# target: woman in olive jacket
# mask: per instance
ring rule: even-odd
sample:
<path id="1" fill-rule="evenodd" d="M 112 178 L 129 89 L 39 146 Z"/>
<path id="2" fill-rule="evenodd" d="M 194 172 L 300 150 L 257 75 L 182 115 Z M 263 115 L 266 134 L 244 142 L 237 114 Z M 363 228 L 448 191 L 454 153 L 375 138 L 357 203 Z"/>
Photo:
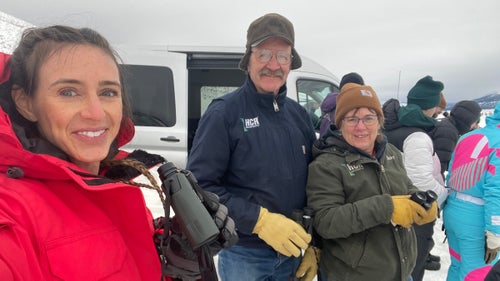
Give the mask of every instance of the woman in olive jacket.
<path id="1" fill-rule="evenodd" d="M 435 202 L 428 211 L 408 197 L 418 191 L 407 176 L 404 167 L 401 153 L 384 138 L 380 133 L 383 116 L 379 100 L 371 87 L 348 83 L 342 89 L 337 99 L 337 111 L 335 117 L 336 131 L 331 130 L 314 144 L 313 151 L 314 161 L 310 164 L 307 188 L 308 205 L 315 210 L 314 227 L 321 238 L 322 248 L 319 268 L 328 275 L 328 281 L 341 280 L 409 280 L 416 258 L 416 240 L 412 223 L 422 224 L 431 221 L 435 218 L 437 207 Z"/>

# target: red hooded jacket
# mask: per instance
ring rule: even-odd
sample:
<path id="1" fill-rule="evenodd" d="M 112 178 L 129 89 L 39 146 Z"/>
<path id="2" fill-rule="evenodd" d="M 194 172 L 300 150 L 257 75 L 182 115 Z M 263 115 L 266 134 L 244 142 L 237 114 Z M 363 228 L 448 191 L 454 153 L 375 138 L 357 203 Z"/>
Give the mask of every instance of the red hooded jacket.
<path id="1" fill-rule="evenodd" d="M 160 262 L 153 241 L 152 217 L 147 209 L 140 189 L 123 183 L 113 182 L 105 178 L 89 174 L 72 163 L 49 154 L 36 154 L 24 149 L 20 139 L 14 132 L 9 116 L 0 108 L 0 280 L 86 280 L 118 280 L 159 280 L 161 276 Z M 124 144 L 133 137 L 133 126 L 122 126 L 117 143 Z"/>
<path id="2" fill-rule="evenodd" d="M 0 272 L 0 280 L 158 280 L 161 275 L 160 263 L 153 241 L 152 218 L 147 209 L 140 189 L 126 184 L 113 182 L 106 179 L 88 174 L 70 162 L 45 154 L 34 154 L 24 149 L 12 129 L 9 119 L 5 113 L 0 110 Z"/>

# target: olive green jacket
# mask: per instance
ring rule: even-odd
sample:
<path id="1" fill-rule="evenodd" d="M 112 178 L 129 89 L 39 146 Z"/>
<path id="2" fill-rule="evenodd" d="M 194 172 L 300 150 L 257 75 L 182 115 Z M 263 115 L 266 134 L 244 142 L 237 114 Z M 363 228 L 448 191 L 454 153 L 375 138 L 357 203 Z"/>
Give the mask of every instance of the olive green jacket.
<path id="1" fill-rule="evenodd" d="M 396 280 L 407 281 L 415 264 L 417 254 L 415 234 L 413 228 L 408 229 L 392 225 L 391 220 L 394 206 L 390 195 L 403 195 L 410 194 L 418 190 L 411 182 L 405 171 L 401 154 L 397 148 L 387 142 L 383 136 L 376 144 L 375 150 L 377 155 L 373 157 L 347 144 L 337 130 L 316 141 L 313 147 L 314 161 L 310 164 L 307 187 L 308 205 L 315 210 L 314 227 L 321 238 L 322 248 L 320 266 L 328 275 L 328 281 L 343 280 Z"/>

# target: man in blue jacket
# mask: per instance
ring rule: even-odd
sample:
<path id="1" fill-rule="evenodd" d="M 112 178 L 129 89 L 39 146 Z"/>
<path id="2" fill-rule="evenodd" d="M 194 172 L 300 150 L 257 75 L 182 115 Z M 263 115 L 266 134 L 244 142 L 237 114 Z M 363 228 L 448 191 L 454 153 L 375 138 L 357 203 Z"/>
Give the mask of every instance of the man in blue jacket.
<path id="1" fill-rule="evenodd" d="M 286 80 L 290 70 L 302 67 L 301 59 L 294 47 L 294 31 L 292 23 L 281 15 L 272 13 L 264 15 L 252 22 L 247 31 L 246 52 L 240 62 L 240 68 L 247 72 L 247 79 L 240 88 L 224 96 L 214 99 L 201 119 L 188 161 L 187 168 L 192 171 L 203 188 L 218 194 L 222 203 L 226 205 L 235 221 L 240 239 L 237 245 L 220 252 L 218 264 L 221 280 L 288 280 L 303 249 L 307 249 L 297 274 L 304 280 L 312 280 L 317 271 L 316 252 L 314 248 L 308 247 L 311 237 L 302 227 L 290 218 L 293 209 L 302 209 L 306 203 L 306 192 L 307 168 L 311 158 L 311 146 L 316 137 L 307 111 L 296 102 L 287 97 Z"/>

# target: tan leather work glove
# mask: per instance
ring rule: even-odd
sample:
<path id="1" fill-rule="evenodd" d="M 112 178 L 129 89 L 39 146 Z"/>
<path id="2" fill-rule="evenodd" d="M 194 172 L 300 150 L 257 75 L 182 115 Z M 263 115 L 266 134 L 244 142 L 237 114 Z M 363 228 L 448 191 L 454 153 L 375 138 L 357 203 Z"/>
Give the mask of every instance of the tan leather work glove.
<path id="1" fill-rule="evenodd" d="M 417 216 L 415 219 L 415 223 L 419 225 L 421 225 L 429 223 L 435 220 L 436 220 L 437 216 L 438 209 L 436 200 L 434 201 L 428 211 L 427 209 L 424 216 Z"/>
<path id="2" fill-rule="evenodd" d="M 423 217 L 426 215 L 426 211 L 424 207 L 414 201 L 410 199 L 410 195 L 396 195 L 391 197 L 394 207 L 393 212 L 391 220 L 394 224 L 399 225 L 406 228 L 410 228 L 413 223 L 415 222 L 415 218 L 419 216 Z"/>
<path id="3" fill-rule="evenodd" d="M 490 264 L 496 257 L 500 248 L 500 236 L 496 236 L 496 235 L 489 231 L 486 231 L 486 240 L 485 255 L 484 260 L 486 264 Z"/>
<path id="4" fill-rule="evenodd" d="M 297 257 L 301 254 L 301 249 L 306 249 L 311 239 L 311 235 L 306 232 L 303 227 L 292 220 L 280 214 L 269 212 L 266 208 L 261 207 L 258 220 L 252 232 L 256 234 L 276 251 L 286 256 L 293 256 Z"/>
<path id="5" fill-rule="evenodd" d="M 313 246 L 309 246 L 311 247 L 307 248 L 302 258 L 301 262 L 295 275 L 298 278 L 300 278 L 300 281 L 312 281 L 317 274 L 318 270 L 318 265 L 320 258 L 320 249 Z"/>

